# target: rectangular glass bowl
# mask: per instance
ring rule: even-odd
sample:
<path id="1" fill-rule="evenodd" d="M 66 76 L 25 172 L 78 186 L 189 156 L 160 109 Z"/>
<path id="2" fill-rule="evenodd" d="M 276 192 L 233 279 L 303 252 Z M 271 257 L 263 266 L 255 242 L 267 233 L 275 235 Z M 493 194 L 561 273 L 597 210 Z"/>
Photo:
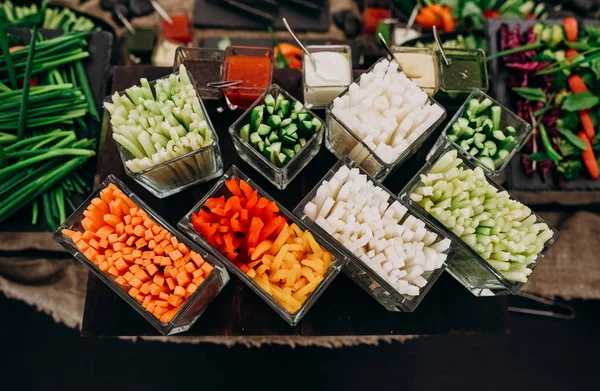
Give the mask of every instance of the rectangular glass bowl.
<path id="1" fill-rule="evenodd" d="M 299 100 L 296 99 L 276 84 L 272 84 L 254 104 L 247 109 L 229 128 L 229 132 L 232 138 L 234 146 L 239 156 L 266 178 L 274 185 L 281 190 L 285 189 L 300 172 L 313 158 L 319 151 L 321 146 L 325 129 L 325 123 L 318 116 L 308 109 L 306 109 L 309 114 L 320 121 L 321 127 L 317 133 L 313 134 L 300 151 L 293 156 L 293 158 L 282 167 L 277 167 L 262 154 L 250 144 L 242 139 L 239 135 L 239 131 L 245 124 L 250 123 L 250 118 L 252 110 L 259 105 L 264 104 L 264 99 L 267 94 L 271 93 L 275 99 L 281 93 L 292 105 Z"/>
<path id="2" fill-rule="evenodd" d="M 294 210 L 294 214 L 300 218 L 312 232 L 318 233 L 329 241 L 335 243 L 340 252 L 349 260 L 343 271 L 357 284 L 389 311 L 412 312 L 420 303 L 453 258 L 455 251 L 455 246 L 451 243 L 450 248 L 446 250 L 447 258 L 443 266 L 422 276 L 428 281 L 425 287 L 421 288 L 418 296 L 405 295 L 400 293 L 369 266 L 338 241 L 304 213 L 304 208 L 315 196 L 319 188 L 324 181 L 329 181 L 343 165 L 351 169 L 357 168 L 361 174 L 365 174 L 372 183 L 390 195 L 389 204 L 397 201 L 408 209 L 402 222 L 411 215 L 424 222 L 427 230 L 431 231 L 438 235 L 438 241 L 448 238 L 445 232 L 413 210 L 413 208 L 397 197 L 348 157 L 344 156 L 329 170 L 321 180 L 297 206 Z"/>
<path id="3" fill-rule="evenodd" d="M 444 231 L 449 238 L 459 246 L 459 251 L 447 269 L 449 273 L 475 296 L 490 296 L 517 293 L 525 283 L 511 281 L 506 278 L 494 268 L 459 237 L 450 230 L 441 222 L 427 212 L 417 203 L 411 199 L 410 195 L 416 187 L 421 186 L 421 175 L 426 175 L 437 161 L 447 152 L 457 150 L 457 156 L 464 162 L 459 166 L 469 170 L 477 167 L 461 149 L 457 149 L 448 144 L 442 148 L 439 148 L 432 157 L 412 179 L 401 192 L 399 196 L 415 209 L 431 223 Z M 559 234 L 556 230 L 548 225 L 553 232 L 553 236 L 545 243 L 544 248 L 537 257 L 536 261 L 528 266 L 533 271 L 558 238 Z M 500 192 L 507 191 L 487 176 L 486 180 Z M 540 216 L 533 212 L 531 213 L 536 216 L 536 223 L 546 223 Z M 511 199 L 519 201 L 508 192 Z"/>
<path id="4" fill-rule="evenodd" d="M 204 198 L 199 201 L 182 219 L 178 224 L 179 228 L 196 242 L 208 249 L 216 257 L 234 274 L 253 290 L 257 294 L 291 326 L 296 326 L 320 296 L 339 273 L 348 260 L 340 252 L 337 247 L 332 244 L 315 232 L 309 229 L 316 241 L 332 255 L 332 261 L 321 282 L 309 296 L 298 311 L 293 314 L 289 312 L 269 294 L 265 292 L 262 288 L 231 261 L 206 241 L 202 235 L 195 231 L 191 220 L 192 214 L 197 212 L 209 198 L 231 195 L 225 184 L 226 180 L 233 178 L 246 181 L 251 187 L 258 191 L 259 195 L 276 203 L 281 213 L 287 220 L 289 224 L 296 223 L 303 231 L 308 229 L 304 224 L 269 195 L 235 166 L 234 164 L 213 187 Z"/>
<path id="5" fill-rule="evenodd" d="M 428 161 L 435 151 L 447 144 L 450 144 L 465 154 L 475 164 L 483 169 L 487 175 L 493 178 L 498 176 L 506 167 L 516 152 L 518 152 L 527 141 L 532 131 L 532 126 L 501 104 L 479 89 L 474 89 L 460 108 L 452 118 L 442 132 L 440 137 L 430 152 L 427 157 Z M 463 117 L 472 99 L 476 99 L 480 102 L 486 99 L 492 100 L 492 106 L 496 105 L 502 108 L 500 123 L 500 128 L 503 129 L 508 126 L 513 126 L 516 130 L 516 140 L 508 155 L 503 159 L 501 159 L 501 163 L 498 168 L 492 169 L 481 163 L 479 159 L 463 149 L 460 145 L 448 138 L 448 131 L 459 118 Z"/>
<path id="6" fill-rule="evenodd" d="M 262 47 L 228 46 L 225 52 L 225 61 L 223 75 L 223 81 L 227 81 L 231 80 L 228 74 L 228 67 L 229 59 L 236 56 L 249 56 L 268 57 L 270 60 L 270 66 L 268 70 L 268 84 L 264 87 L 259 87 L 235 86 L 224 88 L 224 94 L 228 107 L 232 110 L 245 110 L 252 105 L 254 101 L 258 99 L 272 83 L 274 67 L 275 64 L 273 54 L 273 49 Z M 255 73 L 256 69 L 254 72 L 250 71 L 249 74 Z"/>
<path id="7" fill-rule="evenodd" d="M 190 79 L 195 88 L 204 115 L 209 129 L 212 131 L 213 141 L 210 145 L 200 148 L 164 162 L 160 163 L 138 172 L 131 171 L 125 162 L 135 157 L 129 151 L 116 141 L 120 157 L 126 174 L 158 198 L 164 198 L 182 191 L 199 183 L 205 182 L 220 176 L 223 172 L 223 163 L 217 135 L 203 102 L 199 95 L 197 86 L 191 73 L 187 71 Z M 111 114 L 105 109 L 107 120 L 103 121 L 103 126 L 113 127 L 110 123 Z M 158 80 L 168 79 L 170 75 L 149 82 L 154 94 L 154 86 Z M 107 96 L 103 103 L 112 102 L 112 96 Z M 119 91 L 120 96 L 126 95 L 126 91 Z"/>
<path id="8" fill-rule="evenodd" d="M 417 151 L 426 140 L 443 121 L 447 114 L 446 109 L 433 99 L 429 97 L 427 102 L 437 105 L 444 111 L 438 120 L 434 123 L 391 163 L 386 163 L 357 135 L 332 113 L 333 105 L 333 101 L 326 107 L 326 121 L 327 127 L 325 137 L 325 144 L 329 151 L 338 158 L 340 158 L 347 155 L 369 174 L 379 181 L 383 181 L 389 174 L 399 167 Z M 365 73 L 371 72 L 375 66 L 386 58 L 381 58 L 370 68 Z M 341 97 L 349 92 L 349 87 L 339 96 Z M 355 79 L 357 83 L 361 79 Z"/>
<path id="9" fill-rule="evenodd" d="M 303 94 L 304 103 L 306 107 L 314 109 L 323 109 L 347 88 L 353 79 L 353 71 L 351 48 L 347 45 L 311 45 L 306 47 L 311 53 L 326 52 L 330 52 L 341 53 L 347 57 L 350 72 L 349 77 L 350 82 L 346 85 L 318 86 L 309 86 L 307 82 L 306 71 L 312 65 L 307 64 L 307 59 L 307 55 L 303 53 L 302 60 Z"/>
<path id="10" fill-rule="evenodd" d="M 101 280 L 163 335 L 171 335 L 187 331 L 196 321 L 229 280 L 229 276 L 226 270 L 216 258 L 182 235 L 151 209 L 137 196 L 128 189 L 122 182 L 110 174 L 98 187 L 58 229 L 53 235 L 53 239 L 61 245 L 79 261 L 85 265 Z M 176 237 L 178 241 L 183 243 L 191 250 L 199 254 L 213 267 L 212 271 L 198 288 L 188 299 L 171 321 L 167 323 L 162 323 L 152 314 L 144 309 L 142 305 L 133 298 L 106 273 L 102 271 L 78 249 L 71 239 L 62 233 L 63 229 L 82 230 L 81 222 L 85 217 L 83 213 L 90 204 L 92 199 L 98 197 L 101 191 L 110 184 L 115 185 L 141 209 L 145 211 L 154 221 Z"/>
<path id="11" fill-rule="evenodd" d="M 424 80 L 413 79 L 413 81 L 419 85 L 429 96 L 434 96 L 438 90 L 440 85 L 439 64 L 438 57 L 435 51 L 429 47 L 419 47 L 397 46 L 393 45 L 391 49 L 394 54 L 418 55 L 426 56 L 431 58 L 432 66 L 433 67 L 432 71 L 434 75 L 434 81 L 426 84 Z M 409 58 L 405 61 L 399 60 L 401 64 L 405 63 L 402 67 L 406 75 L 406 65 L 412 62 Z M 425 69 L 421 69 L 422 72 Z M 407 77 L 412 78 L 407 75 Z"/>
<path id="12" fill-rule="evenodd" d="M 208 87 L 206 83 L 221 82 L 223 75 L 225 52 L 219 49 L 201 48 L 193 48 L 181 46 L 176 49 L 173 71 L 175 72 L 179 70 L 179 65 L 183 64 L 192 75 L 196 83 L 201 98 L 207 110 L 211 111 L 215 111 L 224 106 L 222 89 Z"/>

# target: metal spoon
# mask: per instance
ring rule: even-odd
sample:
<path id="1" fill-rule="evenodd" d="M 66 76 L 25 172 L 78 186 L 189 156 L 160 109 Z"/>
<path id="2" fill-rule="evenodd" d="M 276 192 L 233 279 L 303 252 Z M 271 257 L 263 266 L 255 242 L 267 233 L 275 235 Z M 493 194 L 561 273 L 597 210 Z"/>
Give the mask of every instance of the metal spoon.
<path id="1" fill-rule="evenodd" d="M 282 20 L 286 28 L 290 34 L 296 42 L 307 55 L 308 55 L 316 71 L 317 65 L 316 61 L 312 55 L 308 50 L 301 42 L 297 36 L 295 34 L 288 23 L 285 17 Z"/>
<path id="2" fill-rule="evenodd" d="M 402 67 L 399 61 L 398 61 L 393 53 L 387 44 L 385 40 L 385 39 L 381 33 L 378 33 L 378 38 L 390 56 L 391 56 L 392 60 L 396 62 L 399 70 L 402 70 Z"/>
<path id="3" fill-rule="evenodd" d="M 433 26 L 433 32 L 434 38 L 436 42 L 446 66 L 448 66 L 451 64 L 451 60 L 448 59 L 444 51 L 439 34 L 436 26 Z"/>
<path id="4" fill-rule="evenodd" d="M 420 10 L 420 6 L 418 3 L 413 9 L 413 10 L 406 25 L 404 35 L 406 35 L 407 34 L 409 30 L 411 30 L 414 23 L 418 14 L 419 8 Z"/>
<path id="5" fill-rule="evenodd" d="M 150 2 L 153 7 L 159 15 L 171 25 L 173 25 L 173 21 L 166 11 L 164 9 L 156 0 L 150 0 Z"/>
<path id="6" fill-rule="evenodd" d="M 226 81 L 210 82 L 206 84 L 207 87 L 214 88 L 226 88 L 234 86 L 238 84 L 242 83 L 242 80 L 232 80 L 230 81 Z"/>

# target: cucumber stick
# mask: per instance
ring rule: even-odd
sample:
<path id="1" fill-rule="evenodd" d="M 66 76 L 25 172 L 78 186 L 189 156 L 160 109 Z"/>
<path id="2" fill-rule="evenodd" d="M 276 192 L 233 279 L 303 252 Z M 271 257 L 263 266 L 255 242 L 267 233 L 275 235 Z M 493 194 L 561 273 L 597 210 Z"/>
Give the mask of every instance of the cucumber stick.
<path id="1" fill-rule="evenodd" d="M 302 103 L 298 101 L 290 101 L 281 93 L 275 94 L 267 94 L 264 98 L 263 104 L 257 106 L 252 109 L 249 116 L 249 122 L 240 127 L 239 134 L 241 139 L 263 154 L 272 164 L 281 168 L 298 154 L 312 136 L 322 128 L 322 121 L 308 113 Z"/>

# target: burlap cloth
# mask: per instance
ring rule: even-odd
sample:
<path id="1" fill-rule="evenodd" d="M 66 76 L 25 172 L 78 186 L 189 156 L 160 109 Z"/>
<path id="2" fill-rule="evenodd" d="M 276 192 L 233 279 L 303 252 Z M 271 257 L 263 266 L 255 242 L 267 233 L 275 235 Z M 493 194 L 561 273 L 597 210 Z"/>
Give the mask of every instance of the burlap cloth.
<path id="1" fill-rule="evenodd" d="M 21 300 L 49 315 L 55 320 L 73 328 L 79 328 L 81 324 L 87 279 L 87 270 L 61 249 L 47 233 L 0 233 L 0 289 L 7 297 Z M 550 212 L 541 214 L 548 222 L 560 231 L 561 237 L 549 254 L 539 265 L 524 290 L 531 293 L 550 297 L 600 299 L 600 264 L 595 247 L 600 241 L 600 216 L 586 211 L 573 214 Z M 226 337 L 183 337 L 149 337 L 145 339 L 182 343 L 217 343 L 229 346 L 236 344 L 259 346 L 263 344 L 282 344 L 292 346 L 312 346 L 335 347 L 398 341 L 402 342 L 417 336 L 347 336 L 325 337 L 262 336 Z M 563 193 L 559 192 L 542 193 L 514 193 L 517 197 L 527 204 L 553 204 L 574 205 L 600 203 L 600 193 L 584 192 Z M 208 30 L 196 32 L 197 38 L 205 36 L 219 37 L 223 36 L 266 37 L 265 32 L 254 32 Z M 99 0 L 91 0 L 81 5 L 80 9 L 110 21 L 110 13 L 99 10 Z M 167 8 L 192 9 L 193 0 L 162 0 L 162 4 Z M 156 20 L 155 16 L 133 20 L 135 26 L 152 26 Z M 332 11 L 352 5 L 351 0 L 331 0 Z M 306 38 L 324 36 L 341 38 L 339 31 L 333 27 L 328 34 L 304 34 Z M 119 35 L 125 34 L 123 28 L 116 28 Z"/>

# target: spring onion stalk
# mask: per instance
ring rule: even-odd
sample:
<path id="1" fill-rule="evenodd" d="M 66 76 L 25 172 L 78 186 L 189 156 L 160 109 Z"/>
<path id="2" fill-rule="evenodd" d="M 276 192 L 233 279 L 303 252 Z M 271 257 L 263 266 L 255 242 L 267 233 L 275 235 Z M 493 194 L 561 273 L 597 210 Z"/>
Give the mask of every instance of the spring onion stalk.
<path id="1" fill-rule="evenodd" d="M 82 165 L 95 155 L 95 141 L 77 136 L 86 131 L 89 120 L 97 120 L 97 113 L 85 71 L 77 70 L 82 58 L 87 57 L 85 33 L 71 33 L 53 39 L 36 41 L 38 35 L 34 29 L 31 44 L 10 54 L 17 79 L 25 77 L 22 88 L 10 88 L 5 84 L 0 85 L 0 144 L 3 160 L 0 166 L 0 222 L 5 221 L 17 211 L 25 206 L 32 205 L 32 224 L 46 223 L 50 229 L 55 229 L 75 207 L 72 198 L 77 193 L 84 197 L 90 189 L 77 172 Z M 5 82 L 10 80 L 9 67 L 4 54 L 0 58 L 0 79 Z M 38 86 L 30 86 L 29 77 L 38 74 Z M 6 36 L 1 35 L 0 39 L 6 40 Z"/>
<path id="2" fill-rule="evenodd" d="M 61 9 L 57 8 L 49 8 L 44 10 L 42 19 L 43 21 L 42 27 L 48 29 L 59 29 L 65 32 L 77 30 L 80 31 L 91 31 L 98 28 L 90 19 L 83 16 L 78 16 L 70 9 L 66 7 Z M 17 27 L 33 27 L 34 23 L 34 17 L 38 12 L 38 8 L 36 4 L 26 5 L 15 5 L 9 0 L 0 3 L 0 8 L 4 9 L 7 24 Z"/>
<path id="3" fill-rule="evenodd" d="M 126 152 L 126 167 L 134 173 L 143 171 L 159 184 L 170 184 L 174 182 L 189 182 L 199 177 L 209 175 L 214 169 L 212 152 L 191 153 L 210 146 L 214 143 L 212 131 L 209 127 L 195 88 L 189 79 L 186 68 L 182 65 L 178 75 L 173 74 L 166 78 L 157 80 L 154 86 L 154 91 L 146 79 L 141 79 L 140 85 L 127 89 L 123 95 L 116 93 L 112 96 L 112 101 L 105 103 L 104 107 L 110 113 L 114 139 Z M 186 153 L 191 155 L 182 158 Z"/>
<path id="4" fill-rule="evenodd" d="M 534 265 L 547 242 L 555 236 L 552 230 L 546 223 L 538 222 L 537 216 L 526 206 L 510 197 L 506 191 L 499 192 L 497 188 L 489 183 L 481 167 L 471 169 L 463 167 L 463 161 L 457 157 L 457 151 L 453 150 L 443 155 L 431 168 L 427 174 L 421 176 L 421 183 L 412 191 L 411 198 L 460 238 L 509 281 L 526 283 Z"/>
<path id="5" fill-rule="evenodd" d="M 12 88 L 17 88 L 17 80 L 15 72 L 13 63 L 12 56 L 9 50 L 7 39 L 6 40 L 7 34 L 4 25 L 4 19 L 3 12 L 0 12 L 0 49 L 2 53 L 2 58 L 4 62 L 5 62 Z"/>

